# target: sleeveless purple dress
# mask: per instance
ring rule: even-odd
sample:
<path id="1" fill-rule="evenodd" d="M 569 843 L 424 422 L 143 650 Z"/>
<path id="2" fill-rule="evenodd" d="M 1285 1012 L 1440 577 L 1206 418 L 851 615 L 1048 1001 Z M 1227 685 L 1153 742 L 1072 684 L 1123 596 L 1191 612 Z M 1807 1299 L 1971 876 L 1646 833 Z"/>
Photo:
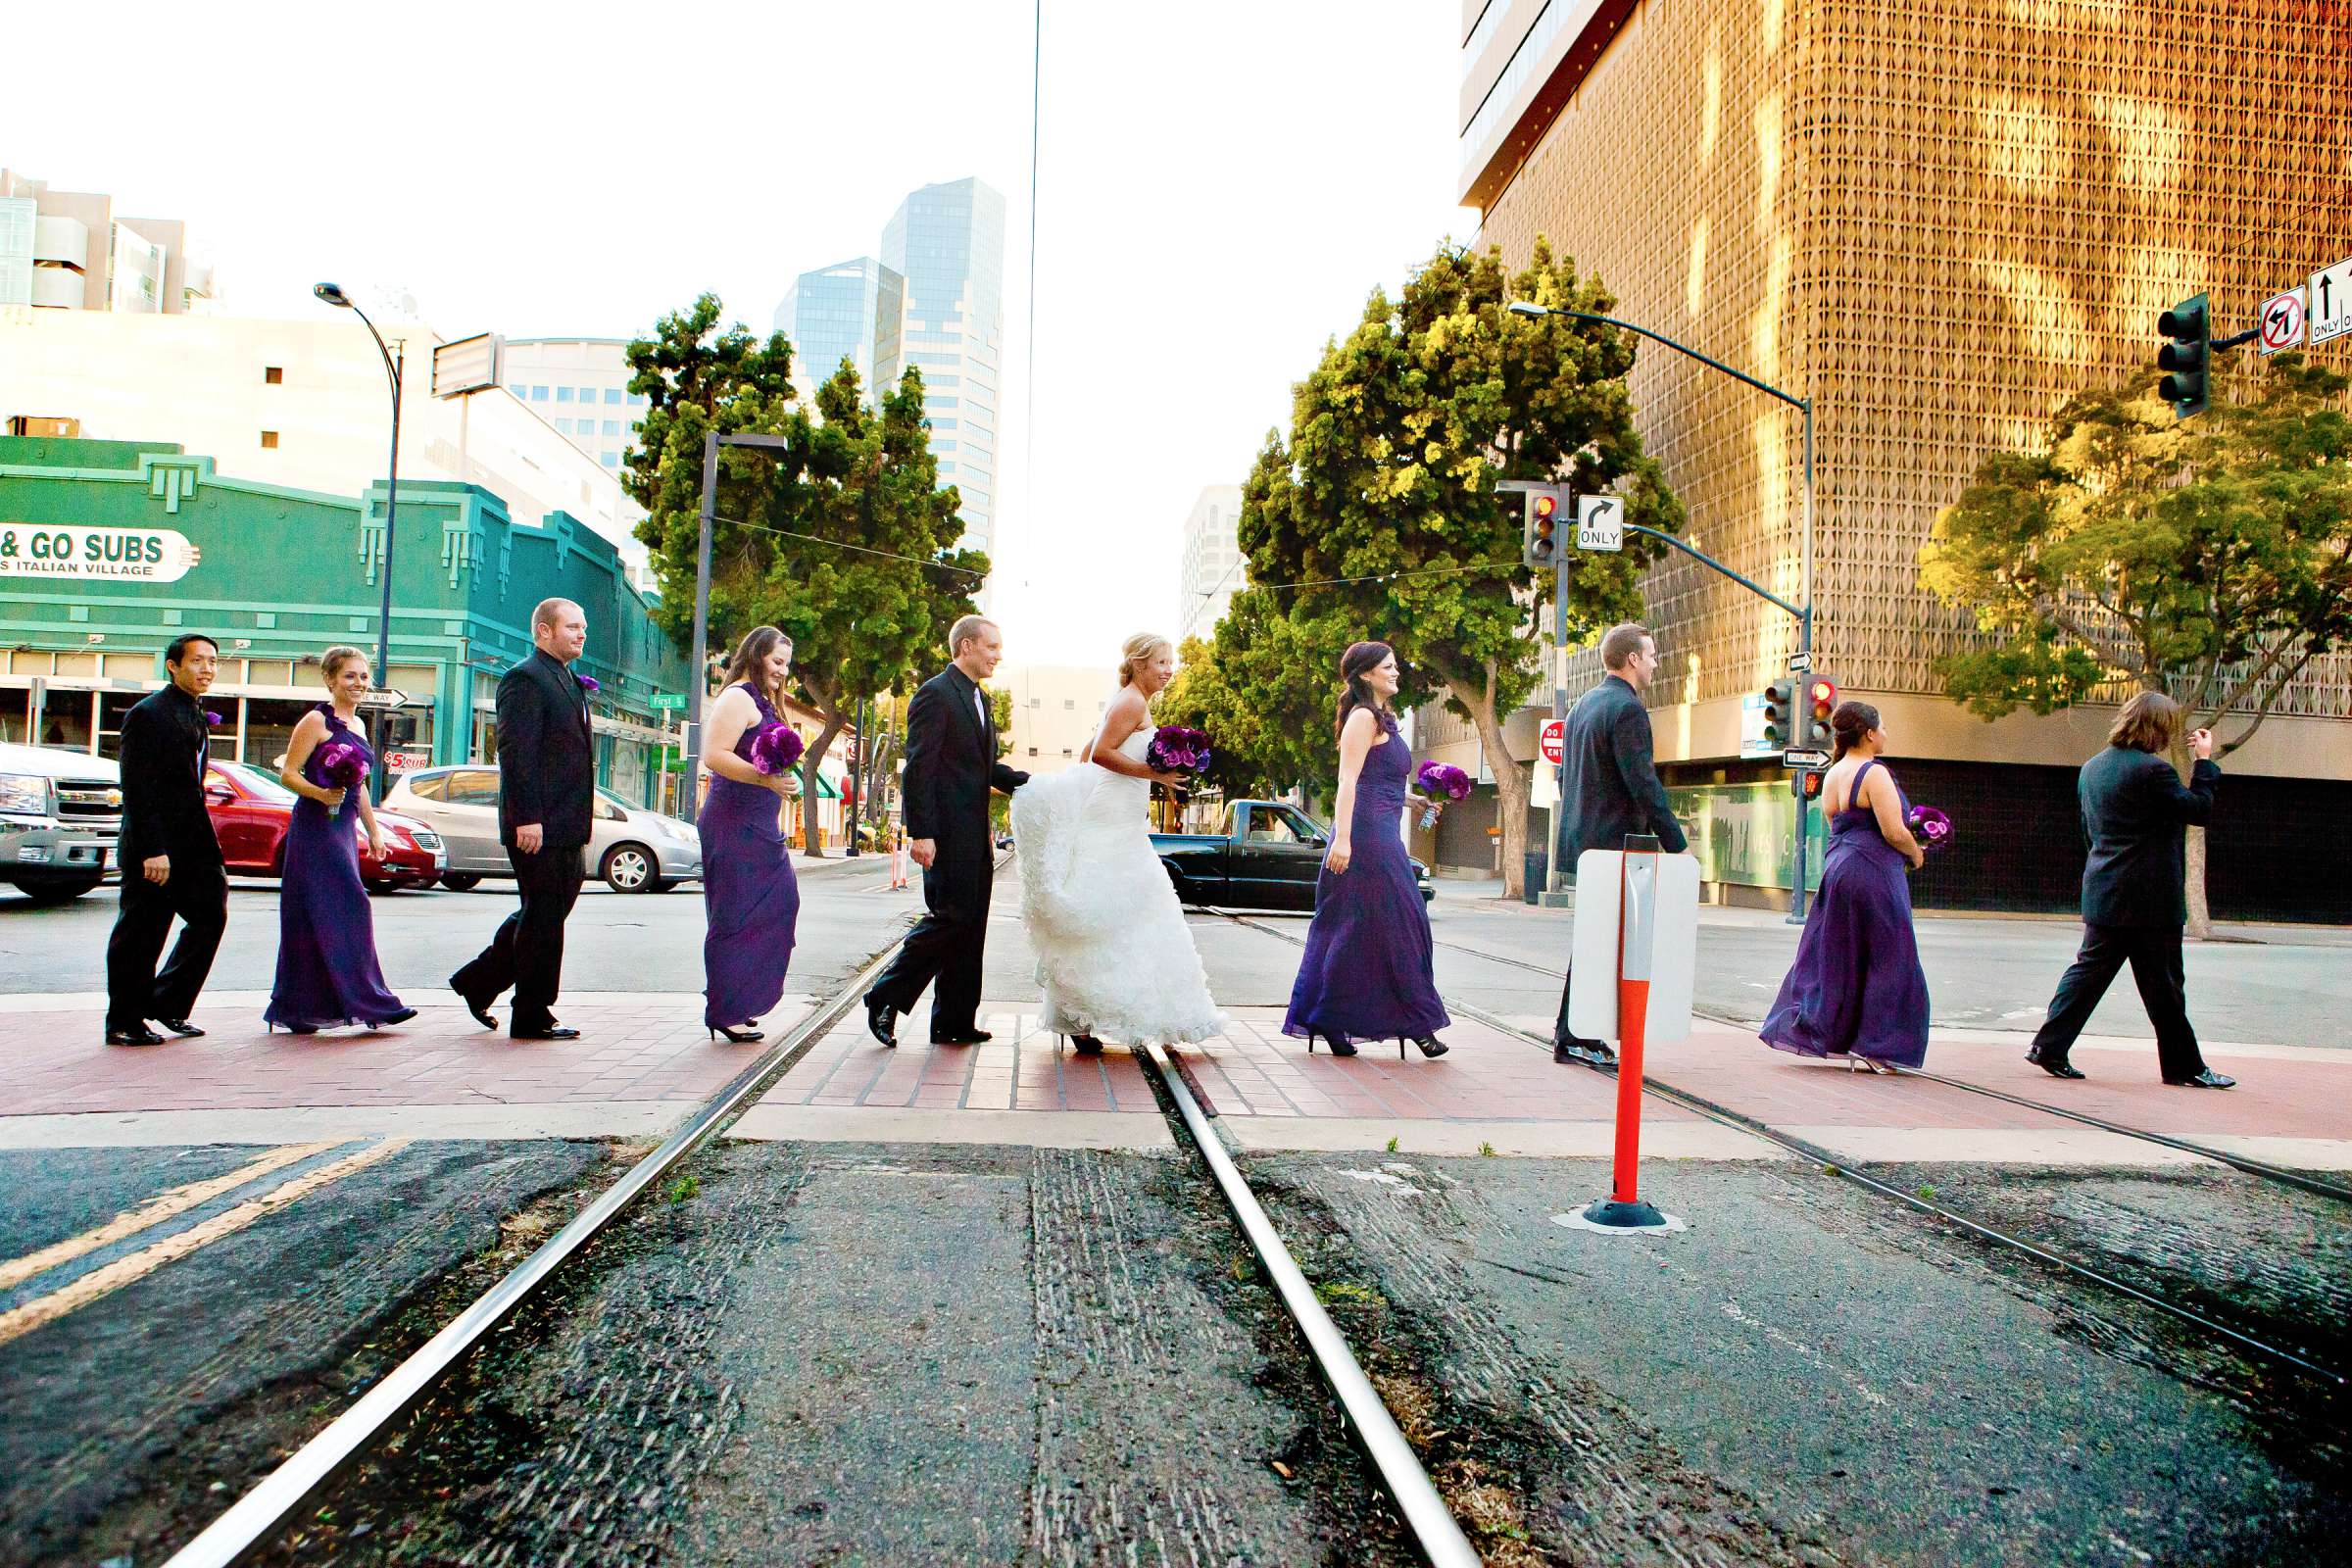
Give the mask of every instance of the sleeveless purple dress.
<path id="1" fill-rule="evenodd" d="M 371 906 L 361 877 L 359 797 L 363 785 L 349 790 L 335 812 L 306 795 L 295 802 L 284 846 L 280 905 L 281 935 L 275 977 L 266 1022 L 300 1030 L 354 1024 L 378 1025 L 407 1010 L 385 984 L 373 939 Z M 329 733 L 305 762 L 302 775 L 315 786 L 327 787 L 320 773 L 320 755 L 329 739 L 356 745 L 373 760 L 364 734 L 341 721 L 330 704 L 319 704 Z"/>
<path id="2" fill-rule="evenodd" d="M 1871 808 L 1850 804 L 1833 818 L 1820 891 L 1802 932 L 1796 955 L 1760 1034 L 1774 1048 L 1816 1057 L 1855 1054 L 1913 1069 L 1924 1063 L 1930 1026 L 1930 998 L 1915 940 L 1904 858 L 1882 838 Z M 1874 758 L 1855 772 L 1849 802 L 1859 793 L 1865 774 L 1879 762 Z M 1903 812 L 1910 808 L 1897 786 Z"/>
<path id="3" fill-rule="evenodd" d="M 1450 1021 L 1434 985 L 1432 929 L 1399 832 L 1411 760 L 1393 714 L 1376 714 L 1387 741 L 1370 748 L 1357 780 L 1350 822 L 1351 860 L 1346 873 L 1335 876 L 1326 865 L 1318 877 L 1315 909 L 1284 1027 L 1286 1035 L 1342 1035 L 1353 1040 L 1426 1036 L 1448 1026 Z"/>
<path id="4" fill-rule="evenodd" d="M 706 1026 L 738 1027 L 765 1014 L 781 998 L 796 938 L 800 896 L 780 819 L 780 799 L 771 789 L 713 774 L 698 819 L 702 843 L 708 931 L 704 948 L 707 983 Z M 742 682 L 758 706 L 760 718 L 738 737 L 733 753 L 748 761 L 757 729 L 781 717 L 763 695 Z"/>

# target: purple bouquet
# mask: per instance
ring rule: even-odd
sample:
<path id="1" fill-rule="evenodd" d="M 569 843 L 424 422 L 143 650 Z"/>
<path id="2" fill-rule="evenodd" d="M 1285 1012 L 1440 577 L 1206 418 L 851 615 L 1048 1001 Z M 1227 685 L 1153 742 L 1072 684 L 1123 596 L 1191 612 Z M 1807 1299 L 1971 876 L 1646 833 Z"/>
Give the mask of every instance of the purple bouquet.
<path id="1" fill-rule="evenodd" d="M 763 775 L 774 776 L 788 772 L 800 761 L 805 750 L 805 742 L 793 727 L 780 719 L 764 723 L 755 734 L 750 749 L 750 760 Z"/>
<path id="2" fill-rule="evenodd" d="M 330 738 L 319 745 L 317 754 L 319 777 L 326 788 L 352 789 L 366 781 L 368 770 L 368 756 L 363 747 L 339 738 Z"/>
<path id="3" fill-rule="evenodd" d="M 1200 729 L 1182 726 L 1160 726 L 1147 747 L 1146 761 L 1156 770 L 1199 775 L 1209 767 L 1213 754 L 1208 737 Z"/>
<path id="4" fill-rule="evenodd" d="M 1467 773 L 1457 766 L 1429 760 L 1420 764 L 1416 776 L 1417 787 L 1424 796 L 1432 798 L 1433 802 L 1423 812 L 1419 826 L 1425 830 L 1434 825 L 1440 808 L 1434 802 L 1435 797 L 1443 796 L 1449 801 L 1459 801 L 1466 798 L 1471 790 L 1471 781 Z"/>
<path id="5" fill-rule="evenodd" d="M 1954 826 L 1947 813 L 1931 806 L 1918 806 L 1911 808 L 1905 818 L 1905 823 L 1919 843 L 1924 854 L 1932 856 L 1948 847 L 1954 834 Z"/>

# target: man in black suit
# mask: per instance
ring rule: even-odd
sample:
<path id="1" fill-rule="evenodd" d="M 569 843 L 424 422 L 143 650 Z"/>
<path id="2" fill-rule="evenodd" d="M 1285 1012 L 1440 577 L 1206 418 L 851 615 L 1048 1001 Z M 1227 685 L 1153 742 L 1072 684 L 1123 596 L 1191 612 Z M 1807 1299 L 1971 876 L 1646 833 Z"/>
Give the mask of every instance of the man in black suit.
<path id="1" fill-rule="evenodd" d="M 912 859 L 922 868 L 926 913 L 909 934 L 901 952 L 865 997 L 869 1029 L 884 1046 L 896 1046 L 895 1022 L 935 980 L 931 1022 L 933 1044 L 970 1045 L 992 1038 L 977 1022 L 994 866 L 988 808 L 991 789 L 1010 793 L 1029 779 L 998 760 L 997 734 L 982 686 L 1002 658 L 1002 633 L 992 621 L 969 614 L 951 628 L 952 664 L 918 689 L 908 706 L 903 811 Z"/>
<path id="2" fill-rule="evenodd" d="M 164 656 L 171 683 L 130 708 L 122 720 L 120 761 L 123 805 L 118 858 L 122 879 L 121 907 L 107 954 L 109 1004 L 104 1037 L 109 1045 L 143 1046 L 162 1043 L 164 1037 L 146 1026 L 151 1018 L 180 1037 L 199 1037 L 206 1032 L 188 1021 L 224 931 L 227 888 L 222 856 L 203 795 L 212 722 L 199 703 L 218 673 L 218 647 L 211 638 L 190 632 L 171 641 Z M 175 914 L 184 928 L 160 975 L 155 966 Z"/>
<path id="3" fill-rule="evenodd" d="M 587 625 L 580 605 L 551 598 L 535 607 L 531 623 L 536 652 L 504 674 L 496 696 L 501 833 L 518 883 L 519 907 L 503 922 L 484 951 L 450 978 L 450 984 L 485 1028 L 497 1027 L 488 1008 L 510 985 L 515 990 L 510 1036 L 520 1041 L 577 1039 L 579 1030 L 559 1025 L 551 1009 L 559 991 L 565 923 L 585 879 L 584 849 L 591 835 L 594 778 L 587 689 L 568 667 L 584 649 Z"/>
<path id="4" fill-rule="evenodd" d="M 1653 763 L 1651 723 L 1640 696 L 1659 665 L 1655 645 L 1644 626 L 1626 622 L 1605 633 L 1599 649 L 1606 675 L 1571 709 L 1564 725 L 1565 789 L 1559 808 L 1564 811 L 1562 864 L 1571 870 L 1585 849 L 1622 850 L 1627 835 L 1656 835 L 1665 853 L 1683 853 L 1688 841 L 1673 813 Z M 1611 1065 L 1616 1057 L 1606 1042 L 1577 1037 L 1570 1030 L 1566 975 L 1555 1029 L 1554 1061 Z"/>
<path id="5" fill-rule="evenodd" d="M 2189 737 L 2196 760 L 2187 785 L 2161 754 L 2169 751 L 2182 719 L 2178 704 L 2162 693 L 2141 692 L 2123 706 L 2105 748 L 2080 770 L 2078 790 L 2088 852 L 2082 889 L 2082 941 L 2026 1058 L 2059 1079 L 2086 1076 L 2068 1060 L 2072 1047 L 2121 967 L 2128 961 L 2156 1032 L 2161 1079 L 2169 1085 L 2227 1089 L 2234 1080 L 2207 1069 L 2184 1008 L 2185 827 L 2208 821 L 2220 779 L 2211 731 L 2199 729 Z"/>

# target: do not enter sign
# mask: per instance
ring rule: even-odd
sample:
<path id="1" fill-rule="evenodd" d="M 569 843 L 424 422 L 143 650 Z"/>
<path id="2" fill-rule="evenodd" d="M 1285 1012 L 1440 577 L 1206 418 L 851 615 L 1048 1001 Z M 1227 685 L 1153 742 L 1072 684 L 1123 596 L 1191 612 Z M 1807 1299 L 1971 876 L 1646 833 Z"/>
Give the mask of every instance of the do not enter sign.
<path id="1" fill-rule="evenodd" d="M 1564 720 L 1554 719 L 1544 721 L 1541 733 L 1541 749 L 1544 761 L 1555 765 L 1561 762 L 1564 753 Z"/>

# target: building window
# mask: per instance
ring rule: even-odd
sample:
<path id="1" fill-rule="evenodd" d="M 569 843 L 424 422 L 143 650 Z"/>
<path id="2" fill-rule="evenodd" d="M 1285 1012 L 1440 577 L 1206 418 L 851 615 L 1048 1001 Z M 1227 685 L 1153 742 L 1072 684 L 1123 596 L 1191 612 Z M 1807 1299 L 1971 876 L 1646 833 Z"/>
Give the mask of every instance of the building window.
<path id="1" fill-rule="evenodd" d="M 273 450 L 279 447 L 279 432 L 272 430 L 262 430 L 260 437 L 261 448 Z"/>
<path id="2" fill-rule="evenodd" d="M 641 408 L 648 406 L 649 400 L 646 395 L 632 393 L 628 395 L 628 406 Z"/>
<path id="3" fill-rule="evenodd" d="M 1064 704 L 1065 710 L 1074 710 L 1075 707 L 1074 700 L 1065 699 Z"/>
<path id="4" fill-rule="evenodd" d="M 1042 698 L 1032 697 L 1027 705 L 1033 709 L 1041 709 L 1043 701 Z"/>
<path id="5" fill-rule="evenodd" d="M 573 388 L 566 386 L 560 386 L 555 389 L 557 403 L 567 404 L 573 400 Z"/>
<path id="6" fill-rule="evenodd" d="M 622 403 L 624 395 L 622 388 L 609 387 L 603 390 L 603 403 L 608 406 L 618 406 Z"/>
<path id="7" fill-rule="evenodd" d="M 604 466 L 614 469 L 619 464 L 619 454 L 613 451 L 607 451 L 601 453 L 601 461 Z"/>
<path id="8" fill-rule="evenodd" d="M 553 422 L 559 433 L 570 434 L 572 428 L 571 419 L 567 416 L 557 417 Z"/>
<path id="9" fill-rule="evenodd" d="M 1033 746 L 1028 748 L 1027 755 L 1034 758 L 1040 755 L 1040 749 Z"/>
<path id="10" fill-rule="evenodd" d="M 597 397 L 597 388 L 584 386 L 578 388 L 578 401 L 584 404 L 593 404 Z"/>
<path id="11" fill-rule="evenodd" d="M 531 402 L 547 402 L 549 397 L 549 388 L 544 385 L 534 385 L 529 388 Z"/>
<path id="12" fill-rule="evenodd" d="M 621 435 L 620 421 L 616 419 L 604 419 L 602 423 L 602 434 L 609 437 Z"/>
<path id="13" fill-rule="evenodd" d="M 266 384 L 275 385 L 282 384 L 283 376 L 282 367 L 271 366 L 265 368 L 265 378 Z"/>

